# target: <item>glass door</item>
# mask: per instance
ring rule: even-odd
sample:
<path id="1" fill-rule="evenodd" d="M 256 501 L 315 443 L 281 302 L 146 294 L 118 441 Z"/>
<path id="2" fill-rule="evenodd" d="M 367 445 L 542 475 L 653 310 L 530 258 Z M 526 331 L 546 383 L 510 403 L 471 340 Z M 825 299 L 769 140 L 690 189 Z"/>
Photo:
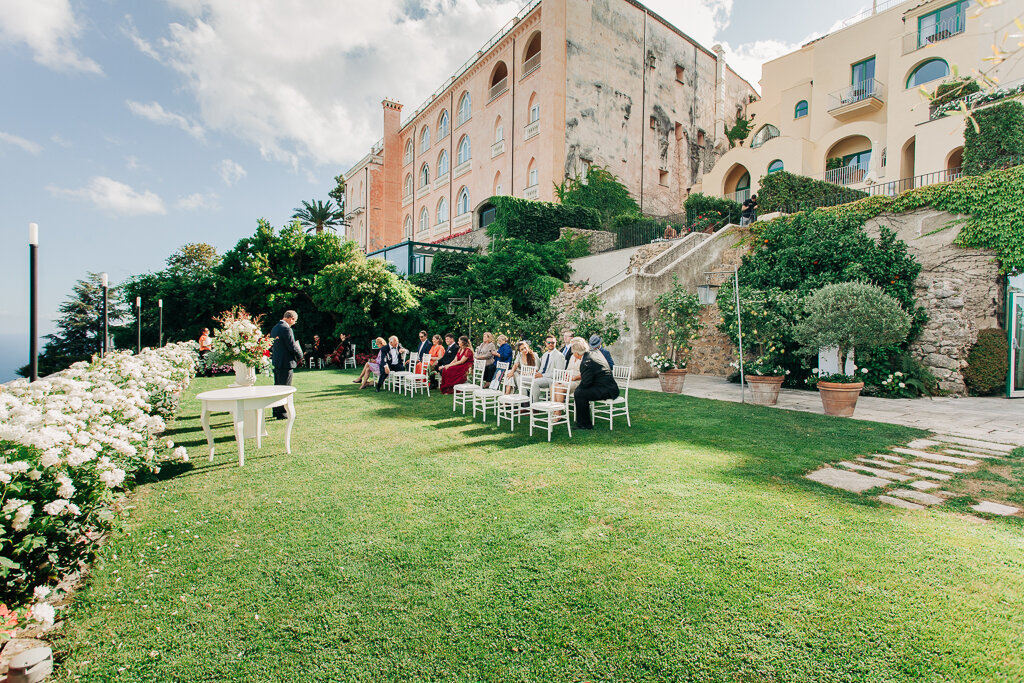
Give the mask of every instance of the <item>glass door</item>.
<path id="1" fill-rule="evenodd" d="M 1007 296 L 1008 304 L 1007 326 L 1009 339 L 1009 367 L 1008 396 L 1012 398 L 1019 397 L 1024 398 L 1024 274 L 1008 278 Z"/>

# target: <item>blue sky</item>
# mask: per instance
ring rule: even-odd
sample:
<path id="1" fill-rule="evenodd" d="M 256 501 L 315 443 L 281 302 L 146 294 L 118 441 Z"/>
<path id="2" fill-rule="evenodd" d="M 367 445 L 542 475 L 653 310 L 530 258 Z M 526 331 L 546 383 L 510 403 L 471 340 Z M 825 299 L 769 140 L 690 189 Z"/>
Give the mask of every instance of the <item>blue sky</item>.
<path id="1" fill-rule="evenodd" d="M 130 275 L 160 268 L 168 255 L 184 243 L 205 240 L 222 252 L 253 230 L 259 216 L 282 226 L 303 199 L 326 198 L 334 177 L 360 158 L 380 134 L 380 99 L 391 96 L 413 109 L 521 7 L 521 0 L 291 0 L 154 0 L 143 3 L 126 1 L 0 0 L 0 169 L 0 267 L 5 295 L 0 301 L 0 383 L 28 358 L 27 225 L 40 224 L 41 331 L 49 332 L 59 304 L 87 271 L 107 271 L 115 284 Z M 706 45 L 723 42 L 729 62 L 756 85 L 760 62 L 788 51 L 863 8 L 840 0 L 791 0 L 785 3 L 744 0 L 651 0 L 646 4 Z M 409 64 L 415 64 L 422 77 L 409 78 Z"/>

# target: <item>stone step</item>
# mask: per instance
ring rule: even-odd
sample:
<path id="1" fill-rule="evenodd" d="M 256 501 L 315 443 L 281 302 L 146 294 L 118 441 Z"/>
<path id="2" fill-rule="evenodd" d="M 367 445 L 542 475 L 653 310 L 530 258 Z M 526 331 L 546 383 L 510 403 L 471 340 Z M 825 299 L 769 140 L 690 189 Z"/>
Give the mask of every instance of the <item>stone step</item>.
<path id="1" fill-rule="evenodd" d="M 901 463 L 905 460 L 901 457 L 890 454 L 874 454 L 869 457 L 878 458 L 886 460 L 897 463 Z"/>
<path id="2" fill-rule="evenodd" d="M 908 485 L 918 490 L 925 491 L 938 488 L 940 484 L 935 482 L 923 480 L 918 480 L 911 483 Z"/>
<path id="3" fill-rule="evenodd" d="M 842 461 L 838 464 L 849 469 L 860 471 L 882 478 L 897 481 L 907 481 L 913 478 L 911 476 L 902 474 L 895 472 L 873 468 L 847 461 Z"/>
<path id="4" fill-rule="evenodd" d="M 967 456 L 977 459 L 989 459 L 1001 456 L 991 455 L 993 454 L 984 454 L 957 449 L 947 448 L 943 451 L 948 454 Z"/>
<path id="5" fill-rule="evenodd" d="M 922 505 L 898 498 L 885 495 L 880 495 L 877 499 L 881 502 L 898 507 L 911 510 L 922 510 L 926 508 Z"/>
<path id="6" fill-rule="evenodd" d="M 910 467 L 908 467 L 907 472 L 920 476 L 943 481 L 947 481 L 953 478 L 950 475 L 937 472 Z"/>
<path id="7" fill-rule="evenodd" d="M 809 479 L 828 486 L 856 493 L 860 493 L 873 488 L 887 486 L 892 482 L 879 477 L 869 476 L 848 470 L 825 467 L 804 476 Z"/>
<path id="8" fill-rule="evenodd" d="M 934 505 L 944 503 L 943 499 L 935 495 L 912 489 L 897 489 L 888 492 L 888 495 L 921 504 L 926 505 Z"/>
<path id="9" fill-rule="evenodd" d="M 928 439 L 916 439 L 906 444 L 906 448 L 926 448 L 940 445 L 940 442 Z"/>
<path id="10" fill-rule="evenodd" d="M 1020 512 L 1018 508 L 1002 504 L 989 501 L 982 501 L 975 505 L 971 506 L 973 510 L 980 512 L 1004 516 L 1010 516 Z"/>
<path id="11" fill-rule="evenodd" d="M 928 461 L 920 460 L 909 463 L 910 467 L 926 468 L 954 474 L 963 472 L 964 470 L 957 467 L 935 463 Z"/>
<path id="12" fill-rule="evenodd" d="M 902 454 L 915 456 L 921 458 L 933 461 L 970 466 L 975 466 L 980 464 L 978 461 L 937 454 L 931 452 L 905 448 L 893 448 L 894 451 Z"/>
<path id="13" fill-rule="evenodd" d="M 899 463 L 890 462 L 878 460 L 874 460 L 869 458 L 863 457 L 858 457 L 857 460 L 861 462 L 870 466 L 874 466 L 883 467 L 889 469 L 899 467 Z"/>
<path id="14" fill-rule="evenodd" d="M 1014 448 L 1014 446 L 976 439 L 952 435 L 940 434 L 936 434 L 935 439 L 946 443 L 977 448 L 998 453 L 1010 453 Z"/>

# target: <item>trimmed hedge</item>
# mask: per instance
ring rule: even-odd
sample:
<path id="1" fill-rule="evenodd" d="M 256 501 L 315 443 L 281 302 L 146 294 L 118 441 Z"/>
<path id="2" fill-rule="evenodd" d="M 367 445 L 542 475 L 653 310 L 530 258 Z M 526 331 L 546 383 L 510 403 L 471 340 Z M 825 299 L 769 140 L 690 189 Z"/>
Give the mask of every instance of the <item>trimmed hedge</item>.
<path id="1" fill-rule="evenodd" d="M 974 395 L 992 395 L 1001 393 L 1005 388 L 1008 371 L 1008 347 L 1006 331 L 998 329 L 985 329 L 979 331 L 978 340 L 969 352 L 966 367 L 963 372 L 965 383 Z"/>
<path id="2" fill-rule="evenodd" d="M 508 196 L 496 196 L 489 200 L 496 210 L 495 220 L 488 228 L 488 234 L 527 241 L 540 244 L 558 240 L 563 227 L 591 230 L 601 230 L 601 215 L 597 210 L 585 207 L 527 200 Z"/>
<path id="3" fill-rule="evenodd" d="M 992 170 L 1019 163 L 1024 155 L 1024 104 L 1017 101 L 1008 101 L 1001 104 L 974 112 L 972 118 L 965 121 L 963 161 L 963 172 L 967 175 L 977 175 Z"/>
<path id="4" fill-rule="evenodd" d="M 760 188 L 758 192 L 758 213 L 781 211 L 788 213 L 816 208 L 822 205 L 831 206 L 854 201 L 868 196 L 869 193 L 783 171 L 778 171 L 760 178 Z"/>
<path id="5" fill-rule="evenodd" d="M 933 97 L 930 102 L 930 106 L 932 110 L 938 107 L 966 96 L 980 91 L 981 88 L 977 81 L 969 77 L 942 83 L 937 86 Z"/>
<path id="6" fill-rule="evenodd" d="M 706 217 L 716 214 L 722 218 L 728 217 L 733 222 L 739 223 L 742 208 L 740 204 L 730 199 L 711 196 L 699 193 L 693 193 L 688 196 L 684 204 L 688 224 L 692 227 L 699 217 Z"/>

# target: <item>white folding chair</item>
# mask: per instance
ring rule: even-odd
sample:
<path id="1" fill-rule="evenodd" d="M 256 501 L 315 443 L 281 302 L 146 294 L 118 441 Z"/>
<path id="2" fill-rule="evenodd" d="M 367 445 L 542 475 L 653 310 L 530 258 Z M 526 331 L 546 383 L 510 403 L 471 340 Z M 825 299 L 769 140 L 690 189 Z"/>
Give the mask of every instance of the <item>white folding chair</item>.
<path id="1" fill-rule="evenodd" d="M 504 394 L 499 380 L 498 388 L 492 388 L 484 387 L 476 390 L 473 394 L 473 418 L 475 419 L 478 410 L 482 411 L 483 421 L 486 421 L 487 412 L 489 408 L 496 412 L 498 399 Z M 510 364 L 507 362 L 496 362 L 495 367 L 495 377 L 503 377 Z M 492 387 L 494 383 L 492 380 Z"/>
<path id="2" fill-rule="evenodd" d="M 355 358 L 356 354 L 356 345 L 352 343 L 351 350 L 351 355 L 345 358 L 343 362 L 343 369 L 346 369 L 350 367 L 356 368 L 356 362 Z"/>
<path id="3" fill-rule="evenodd" d="M 484 370 L 486 362 L 483 360 L 473 360 L 472 381 L 455 385 L 453 392 L 453 411 L 461 405 L 463 414 L 465 414 L 467 404 L 471 404 L 474 392 L 483 387 L 483 380 Z"/>
<path id="4" fill-rule="evenodd" d="M 553 427 L 564 423 L 567 427 L 569 437 L 571 438 L 571 426 L 569 420 L 569 391 L 571 383 L 569 372 L 565 370 L 554 370 L 551 386 L 551 398 L 560 400 L 541 401 L 533 403 L 530 407 L 530 433 L 532 437 L 534 425 L 540 425 L 546 428 L 550 443 Z"/>
<path id="5" fill-rule="evenodd" d="M 427 362 L 420 363 L 420 369 L 418 372 L 416 368 L 418 360 L 413 353 L 413 358 L 410 359 L 410 368 L 409 375 L 405 377 L 404 382 L 405 389 L 409 396 L 413 396 L 417 390 L 426 392 L 429 398 L 430 391 L 428 371 L 429 365 Z"/>
<path id="6" fill-rule="evenodd" d="M 414 352 L 410 354 L 405 366 L 407 370 L 398 371 L 394 372 L 395 390 L 401 393 L 405 393 L 407 388 L 407 384 L 414 373 L 416 363 L 418 359 L 418 353 Z"/>
<path id="7" fill-rule="evenodd" d="M 510 424 L 510 431 L 513 431 L 516 419 L 521 420 L 522 416 L 530 414 L 530 394 L 537 369 L 533 366 L 521 366 L 518 380 L 516 384 L 517 392 L 500 396 L 497 403 L 497 424 L 499 428 L 502 417 L 506 418 Z"/>
<path id="8" fill-rule="evenodd" d="M 592 402 L 592 418 L 595 423 L 599 419 L 608 419 L 610 430 L 613 430 L 613 417 L 618 416 L 625 416 L 627 420 L 627 425 L 631 426 L 628 402 L 628 394 L 632 367 L 616 365 L 612 371 L 615 379 L 620 389 L 620 393 L 617 398 Z"/>
<path id="9" fill-rule="evenodd" d="M 410 374 L 408 370 L 398 370 L 389 372 L 386 382 L 387 386 L 393 391 L 402 392 L 404 388 L 403 380 Z M 407 350 L 401 348 L 399 352 L 404 367 L 408 367 L 406 362 Z"/>

